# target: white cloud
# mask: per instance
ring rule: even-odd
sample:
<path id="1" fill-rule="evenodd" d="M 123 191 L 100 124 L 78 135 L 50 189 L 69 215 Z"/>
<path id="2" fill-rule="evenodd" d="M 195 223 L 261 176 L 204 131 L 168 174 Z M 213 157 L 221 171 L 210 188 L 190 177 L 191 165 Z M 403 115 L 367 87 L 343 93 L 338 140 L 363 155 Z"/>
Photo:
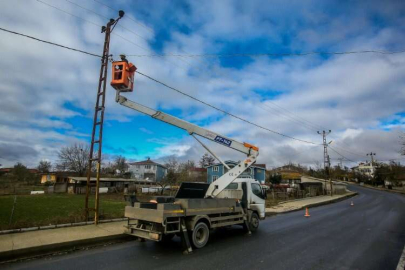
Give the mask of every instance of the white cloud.
<path id="1" fill-rule="evenodd" d="M 321 143 L 321 137 L 315 132 L 323 128 L 334 130 L 331 136 L 338 147 L 347 148 L 355 152 L 374 151 L 385 160 L 398 155 L 396 138 L 404 124 L 384 124 L 384 120 L 403 110 L 405 79 L 405 55 L 364 55 L 323 57 L 319 56 L 279 58 L 257 58 L 240 69 L 222 67 L 219 59 L 180 58 L 131 58 L 141 71 L 218 107 L 276 131 L 307 140 Z M 237 44 L 256 39 L 263 39 L 273 44 L 267 51 L 312 50 L 398 49 L 399 44 L 404 44 L 402 7 L 393 1 L 388 4 L 375 2 L 365 11 L 353 8 L 334 17 L 321 10 L 328 6 L 321 1 L 311 1 L 304 5 L 300 0 L 289 4 L 276 0 L 272 5 L 261 1 L 228 1 L 184 2 L 185 8 L 161 1 L 153 3 L 156 7 L 135 15 L 149 14 L 149 25 L 162 27 L 169 16 L 190 29 L 189 33 L 165 29 L 171 37 L 161 45 L 164 53 L 208 53 L 222 51 L 228 44 Z M 0 160 L 2 164 L 11 165 L 18 159 L 32 165 L 44 158 L 55 160 L 57 148 L 75 140 L 88 138 L 67 122 L 72 117 L 92 117 L 99 67 L 99 59 L 1 32 L 0 105 L 0 144 L 14 146 Z M 260 147 L 260 162 L 270 165 L 281 165 L 289 161 L 314 164 L 316 160 L 322 160 L 322 147 L 306 145 L 256 128 L 232 118 L 224 116 L 214 110 L 161 86 L 137 74 L 135 84 L 136 91 L 127 97 L 147 106 L 164 110 L 179 109 L 181 118 L 203 124 L 208 128 L 243 141 L 252 142 Z M 22 4 L 14 1 L 2 1 L 0 12 L 0 25 L 6 28 L 95 53 L 101 53 L 103 36 L 97 26 L 84 22 L 34 1 L 26 1 Z M 113 31 L 148 50 L 142 49 L 113 35 L 110 51 L 115 55 L 123 52 L 129 54 L 150 54 L 151 46 L 147 41 L 158 42 L 158 29 L 150 31 L 125 18 L 119 23 L 142 35 L 142 39 L 119 27 Z M 183 158 L 197 159 L 205 151 L 189 139 L 179 140 L 166 139 L 150 127 L 141 127 L 140 131 L 154 135 L 154 141 L 164 145 L 150 151 L 160 157 L 175 155 Z M 114 91 L 107 91 L 107 107 L 106 120 L 132 121 L 134 112 L 115 104 Z M 47 2 L 99 24 L 104 24 L 104 19 L 84 11 L 64 1 Z M 90 1 L 81 4 L 108 17 L 112 15 L 109 10 Z M 367 16 L 373 12 L 389 22 L 386 26 L 377 25 Z M 241 159 L 238 155 L 220 146 L 217 152 L 229 159 Z M 84 115 L 68 108 L 67 103 L 85 111 Z M 312 122 L 309 124 L 297 119 L 297 115 Z M 271 91 L 282 93 L 273 99 Z M 65 129 L 66 133 L 59 133 L 54 129 Z M 292 114 L 273 104 L 294 112 Z M 360 158 L 346 153 L 352 159 Z M 287 34 L 290 41 L 283 42 Z M 265 101 L 267 93 L 271 102 Z"/>

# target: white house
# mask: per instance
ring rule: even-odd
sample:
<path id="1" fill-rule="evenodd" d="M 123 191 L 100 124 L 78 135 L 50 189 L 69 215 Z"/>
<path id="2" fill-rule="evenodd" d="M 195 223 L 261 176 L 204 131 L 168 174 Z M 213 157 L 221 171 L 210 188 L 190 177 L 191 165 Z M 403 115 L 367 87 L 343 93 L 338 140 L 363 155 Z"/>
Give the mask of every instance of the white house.
<path id="1" fill-rule="evenodd" d="M 373 178 L 376 170 L 376 168 L 375 164 L 369 163 L 364 163 L 362 162 L 358 164 L 360 165 L 350 168 L 354 171 L 352 172 L 360 173 L 369 177 Z"/>
<path id="2" fill-rule="evenodd" d="M 129 171 L 131 172 L 131 176 L 136 179 L 141 180 L 148 180 L 157 182 L 162 181 L 162 180 L 167 174 L 167 168 L 163 165 L 154 162 L 148 158 L 148 159 L 143 161 L 137 162 L 129 163 Z"/>

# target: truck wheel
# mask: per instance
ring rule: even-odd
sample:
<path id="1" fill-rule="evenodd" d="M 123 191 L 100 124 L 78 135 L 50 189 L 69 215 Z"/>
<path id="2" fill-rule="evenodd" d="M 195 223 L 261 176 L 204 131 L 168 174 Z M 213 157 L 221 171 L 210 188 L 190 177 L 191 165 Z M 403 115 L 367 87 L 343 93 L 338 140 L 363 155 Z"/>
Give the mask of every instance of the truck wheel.
<path id="1" fill-rule="evenodd" d="M 250 222 L 249 223 L 250 230 L 251 232 L 255 232 L 259 227 L 259 222 L 260 220 L 258 215 L 256 214 L 258 213 L 252 213 Z"/>
<path id="2" fill-rule="evenodd" d="M 248 224 L 249 228 L 249 229 L 252 233 L 256 231 L 259 227 L 259 225 L 260 219 L 256 212 L 252 213 L 251 218 Z M 245 231 L 248 231 L 245 225 L 243 225 Z"/>
<path id="3" fill-rule="evenodd" d="M 194 247 L 200 249 L 198 248 L 202 248 L 205 246 L 209 239 L 209 229 L 207 225 L 203 222 L 199 222 L 194 228 L 191 235 L 191 241 Z"/>

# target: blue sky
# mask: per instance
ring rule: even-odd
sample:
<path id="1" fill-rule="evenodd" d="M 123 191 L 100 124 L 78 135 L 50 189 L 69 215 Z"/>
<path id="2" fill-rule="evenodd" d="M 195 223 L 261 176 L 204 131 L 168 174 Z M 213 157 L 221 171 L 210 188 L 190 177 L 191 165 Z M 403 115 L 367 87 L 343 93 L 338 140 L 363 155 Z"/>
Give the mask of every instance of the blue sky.
<path id="1" fill-rule="evenodd" d="M 141 71 L 202 100 L 273 130 L 305 140 L 322 143 L 316 130 L 331 129 L 333 144 L 348 158 L 347 165 L 366 159 L 365 152 L 377 152 L 377 159 L 384 160 L 400 157 L 400 137 L 404 130 L 405 74 L 405 54 L 354 54 L 348 55 L 276 56 L 262 57 L 128 57 Z M 405 50 L 405 4 L 401 1 L 267 1 L 109 1 L 99 0 L 116 9 L 125 9 L 126 15 L 119 24 L 125 28 L 116 27 L 111 43 L 111 53 L 117 58 L 120 53 L 130 55 L 175 54 L 301 53 L 314 51 Z M 57 150 L 74 142 L 89 143 L 99 68 L 99 59 L 5 33 L 0 31 L 0 77 L 3 83 L 0 87 L 0 164 L 10 166 L 19 161 L 34 167 L 42 158 L 57 163 Z M 261 148 L 259 161 L 271 167 L 296 162 L 313 166 L 322 161 L 322 148 L 292 140 L 255 128 L 178 94 L 136 74 L 134 93 L 126 95 L 131 99 L 150 107 L 164 111 L 238 140 L 254 143 Z M 105 25 L 106 19 L 79 7 L 74 3 L 107 17 L 115 17 L 117 13 L 93 0 L 42 0 L 46 3 L 87 20 L 87 22 L 34 0 L 15 1 L 7 0 L 0 3 L 0 27 L 98 54 L 102 52 L 103 38 L 98 25 Z M 185 132 L 120 106 L 114 102 L 114 90 L 108 86 L 107 106 L 103 149 L 107 160 L 121 154 L 131 160 L 140 160 L 149 157 L 162 162 L 171 155 L 181 160 L 198 160 L 205 151 Z M 240 155 L 225 148 L 210 144 L 225 159 L 242 159 Z M 344 149 L 361 155 L 351 155 Z"/>

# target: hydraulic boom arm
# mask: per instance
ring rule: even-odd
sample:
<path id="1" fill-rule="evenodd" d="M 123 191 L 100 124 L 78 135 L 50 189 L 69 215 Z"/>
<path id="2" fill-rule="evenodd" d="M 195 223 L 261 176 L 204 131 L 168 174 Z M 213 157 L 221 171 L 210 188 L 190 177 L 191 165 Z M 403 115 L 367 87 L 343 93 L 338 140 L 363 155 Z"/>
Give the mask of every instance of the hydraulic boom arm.
<path id="1" fill-rule="evenodd" d="M 208 130 L 160 111 L 155 110 L 135 102 L 128 100 L 127 98 L 120 95 L 120 91 L 117 91 L 116 101 L 120 104 L 127 107 L 145 114 L 162 121 L 180 128 L 186 130 L 189 134 L 193 136 L 225 166 L 229 170 L 218 179 L 210 184 L 205 197 L 215 197 L 231 183 L 242 173 L 254 163 L 259 153 L 259 149 L 257 147 L 247 143 L 242 143 Z M 240 162 L 238 165 L 231 169 L 220 159 L 194 136 L 195 134 L 238 151 L 247 155 L 247 158 Z"/>

